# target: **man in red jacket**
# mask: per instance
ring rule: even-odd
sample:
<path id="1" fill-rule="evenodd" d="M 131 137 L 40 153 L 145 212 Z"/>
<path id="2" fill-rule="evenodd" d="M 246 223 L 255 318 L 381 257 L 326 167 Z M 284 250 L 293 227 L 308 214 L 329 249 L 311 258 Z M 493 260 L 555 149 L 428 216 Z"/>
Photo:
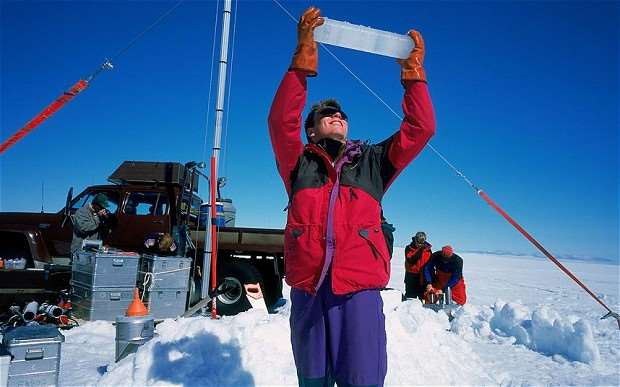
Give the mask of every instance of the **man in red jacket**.
<path id="1" fill-rule="evenodd" d="M 405 298 L 416 298 L 423 299 L 426 285 L 424 274 L 424 267 L 429 260 L 432 254 L 431 245 L 427 242 L 425 233 L 420 231 L 416 233 L 411 242 L 405 249 Z"/>
<path id="2" fill-rule="evenodd" d="M 381 229 L 381 201 L 385 192 L 402 170 L 420 153 L 435 131 L 435 120 L 422 63 L 424 58 L 424 43 L 419 32 L 409 31 L 415 47 L 408 58 L 401 61 L 401 81 L 405 91 L 403 102 L 404 117 L 399 130 L 377 145 L 348 140 L 348 117 L 336 100 L 323 101 L 313 106 L 303 124 L 301 118 L 306 101 L 307 77 L 317 76 L 318 54 L 312 31 L 324 22 L 317 8 L 311 7 L 301 17 L 297 28 L 298 44 L 290 66 L 276 93 L 269 115 L 269 131 L 278 169 L 289 197 L 289 204 L 284 246 L 286 282 L 291 286 L 291 342 L 300 385 L 333 385 L 334 381 L 341 385 L 382 385 L 387 371 L 386 334 L 380 289 L 387 285 L 390 272 L 390 259 L 387 244 Z M 308 144 L 302 144 L 302 124 Z"/>

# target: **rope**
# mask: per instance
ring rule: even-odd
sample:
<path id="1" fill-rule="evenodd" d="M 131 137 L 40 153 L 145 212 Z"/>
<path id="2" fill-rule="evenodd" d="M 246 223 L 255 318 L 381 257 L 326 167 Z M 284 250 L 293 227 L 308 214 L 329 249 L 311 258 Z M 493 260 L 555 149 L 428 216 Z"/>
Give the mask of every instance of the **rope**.
<path id="1" fill-rule="evenodd" d="M 141 32 L 124 47 L 111 57 L 110 61 L 117 59 L 131 48 L 139 39 L 156 26 L 162 22 L 183 3 L 184 0 L 179 0 L 176 4 L 163 14 L 144 30 Z"/>
<path id="2" fill-rule="evenodd" d="M 109 59 L 106 58 L 102 64 L 92 73 L 87 77 L 76 82 L 69 90 L 64 92 L 62 96 L 58 98 L 30 121 L 0 145 L 0 154 L 3 153 L 27 135 L 38 126 L 54 114 L 75 97 L 82 91 L 88 87 L 90 82 L 96 78 L 103 71 L 113 69 L 112 59 L 117 59 L 126 52 L 143 36 L 157 25 L 164 21 L 173 11 L 177 9 L 184 0 L 179 0 L 176 4 L 163 14 L 150 25 L 130 41 L 130 43 L 120 50 Z"/>
<path id="3" fill-rule="evenodd" d="M 133 38 L 126 46 L 122 48 L 109 58 L 106 58 L 102 64 L 91 75 L 87 77 L 86 81 L 88 82 L 92 81 L 95 77 L 105 70 L 109 70 L 113 68 L 113 61 L 117 59 L 124 54 L 141 38 L 148 32 L 156 26 L 161 23 L 171 15 L 181 4 L 185 0 L 179 0 L 175 5 L 162 14 L 152 23 L 146 28 Z"/>
<path id="4" fill-rule="evenodd" d="M 62 96 L 59 97 L 38 114 L 29 122 L 1 144 L 0 145 L 0 155 L 5 152 L 11 147 L 27 135 L 38 126 L 54 114 L 63 107 L 81 92 L 88 87 L 88 82 L 84 80 L 79 80 L 69 90 L 64 92 Z"/>
<path id="5" fill-rule="evenodd" d="M 147 284 L 152 281 L 153 274 L 149 272 L 147 272 L 143 281 L 143 290 L 141 298 L 141 302 L 145 301 L 144 300 L 144 297 L 146 293 L 147 289 Z M 151 288 L 149 286 L 148 290 L 149 292 Z M 139 272 L 142 273 L 144 272 Z"/>
<path id="6" fill-rule="evenodd" d="M 463 173 L 458 169 L 444 156 L 435 148 L 429 142 L 427 146 L 451 169 L 459 176 L 481 197 L 536 247 L 540 251 L 592 297 L 596 301 L 605 308 L 609 312 L 601 319 L 612 317 L 616 319 L 620 330 L 620 317 L 618 313 L 614 312 L 582 282 L 571 272 L 564 266 L 522 227 L 495 203 Z M 340 64 L 391 112 L 402 122 L 402 116 L 395 111 L 373 90 L 364 82 L 345 64 L 322 43 L 318 43 Z M 296 23 L 297 19 L 276 0 L 272 0 Z"/>
<path id="7" fill-rule="evenodd" d="M 144 274 L 143 289 L 150 292 L 155 284 L 155 282 L 160 275 L 183 271 L 188 271 L 191 269 L 191 265 L 186 267 L 182 268 L 156 272 L 149 272 L 139 271 L 140 274 Z M 147 284 L 151 284 L 147 289 Z M 142 297 L 144 297 L 144 292 Z"/>

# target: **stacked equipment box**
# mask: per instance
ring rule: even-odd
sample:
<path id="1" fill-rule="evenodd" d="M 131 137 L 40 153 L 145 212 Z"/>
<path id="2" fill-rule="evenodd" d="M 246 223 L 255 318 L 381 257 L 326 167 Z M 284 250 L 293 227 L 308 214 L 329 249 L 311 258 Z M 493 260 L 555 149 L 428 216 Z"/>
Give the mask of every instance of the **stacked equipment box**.
<path id="1" fill-rule="evenodd" d="M 71 281 L 72 289 L 73 312 L 75 316 L 88 320 L 105 320 L 114 321 L 117 316 L 124 315 L 133 298 L 133 292 L 135 287 L 140 255 L 135 253 L 118 251 L 102 252 L 94 252 L 80 251 L 73 260 L 72 267 L 72 277 Z"/>
<path id="2" fill-rule="evenodd" d="M 3 345 L 0 344 L 0 387 L 6 387 L 8 382 L 9 366 L 10 366 L 11 356 L 9 352 L 5 349 Z"/>
<path id="3" fill-rule="evenodd" d="M 172 318 L 180 316 L 184 313 L 187 300 L 187 296 L 189 287 L 189 277 L 191 265 L 191 258 L 176 256 L 162 256 L 146 254 L 142 258 L 139 276 L 139 286 L 144 293 L 144 300 L 149 310 L 149 314 L 157 319 Z"/>
<path id="4" fill-rule="evenodd" d="M 31 325 L 14 328 L 8 331 L 3 337 L 2 344 L 10 354 L 12 358 L 8 372 L 8 386 L 57 386 L 58 382 L 61 354 L 61 345 L 64 341 L 64 337 L 55 326 L 47 325 Z"/>

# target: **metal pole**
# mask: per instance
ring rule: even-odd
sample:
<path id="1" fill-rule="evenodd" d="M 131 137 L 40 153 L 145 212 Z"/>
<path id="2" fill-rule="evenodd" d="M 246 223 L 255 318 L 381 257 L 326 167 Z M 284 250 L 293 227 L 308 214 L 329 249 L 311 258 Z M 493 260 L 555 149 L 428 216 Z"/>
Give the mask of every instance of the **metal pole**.
<path id="1" fill-rule="evenodd" d="M 213 153 L 216 164 L 216 179 L 217 177 L 217 169 L 219 166 L 219 161 L 220 143 L 224 110 L 226 87 L 228 48 L 229 32 L 231 8 L 232 0 L 224 0 L 224 5 L 222 23 L 222 30 L 219 71 L 218 88 L 218 92 L 216 106 L 215 127 Z"/>
<path id="2" fill-rule="evenodd" d="M 212 294 L 214 294 L 217 286 L 217 212 L 216 200 L 211 199 L 211 223 L 209 231 L 211 234 L 212 247 L 211 262 L 211 288 Z M 211 198 L 215 198 L 216 185 L 216 181 L 215 177 L 216 173 L 215 163 L 215 157 L 211 156 L 211 182 L 210 186 L 211 194 Z M 212 319 L 216 319 L 217 315 L 217 295 L 212 299 L 211 314 Z"/>
<path id="3" fill-rule="evenodd" d="M 228 49 L 228 45 L 230 26 L 230 19 L 232 4 L 232 0 L 224 0 L 224 5 L 222 23 L 222 29 L 220 58 L 217 101 L 216 106 L 215 126 L 214 137 L 213 156 L 215 160 L 214 165 L 214 174 L 215 178 L 211 180 L 211 184 L 217 184 L 217 170 L 219 163 L 220 142 L 224 110 L 224 99 L 225 95 Z M 203 271 L 201 293 L 201 298 L 204 299 L 208 297 L 209 281 L 210 276 L 215 277 L 215 273 L 210 273 L 213 238 L 207 227 L 205 234 L 205 238 L 206 242 L 203 260 Z M 217 199 L 213 194 L 209 200 L 213 202 Z"/>

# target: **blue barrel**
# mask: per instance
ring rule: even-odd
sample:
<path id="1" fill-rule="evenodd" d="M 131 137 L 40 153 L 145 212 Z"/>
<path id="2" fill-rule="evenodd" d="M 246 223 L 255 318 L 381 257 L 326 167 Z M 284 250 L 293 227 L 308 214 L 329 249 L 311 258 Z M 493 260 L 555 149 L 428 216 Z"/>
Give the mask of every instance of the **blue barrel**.
<path id="1" fill-rule="evenodd" d="M 224 223 L 225 227 L 235 227 L 236 209 L 232 203 L 232 199 L 221 199 L 217 202 L 218 208 L 218 219 L 221 214 L 224 218 Z M 222 209 L 219 208 L 220 202 L 222 206 Z"/>
<path id="2" fill-rule="evenodd" d="M 200 226 L 211 225 L 210 204 L 206 203 L 201 205 L 200 216 Z M 216 221 L 216 225 L 219 227 L 226 227 L 226 222 L 224 212 L 224 207 L 221 203 L 216 203 L 217 216 Z"/>

